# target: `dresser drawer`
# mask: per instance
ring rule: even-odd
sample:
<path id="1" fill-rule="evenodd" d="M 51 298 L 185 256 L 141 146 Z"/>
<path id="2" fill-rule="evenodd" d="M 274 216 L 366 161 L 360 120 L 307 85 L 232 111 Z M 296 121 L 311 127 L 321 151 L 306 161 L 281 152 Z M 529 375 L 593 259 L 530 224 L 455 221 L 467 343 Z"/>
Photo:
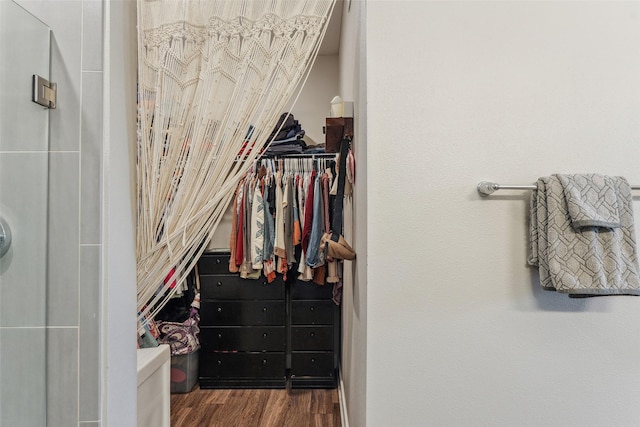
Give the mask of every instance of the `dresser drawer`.
<path id="1" fill-rule="evenodd" d="M 200 377 L 227 378 L 252 378 L 283 377 L 285 374 L 285 356 L 284 352 L 274 353 L 216 353 L 200 351 L 199 370 Z"/>
<path id="2" fill-rule="evenodd" d="M 280 326 L 285 324 L 285 305 L 284 301 L 201 301 L 201 326 Z"/>
<path id="3" fill-rule="evenodd" d="M 334 354 L 333 352 L 297 352 L 293 351 L 291 357 L 291 376 L 308 376 L 329 377 L 334 376 L 335 371 Z"/>
<path id="4" fill-rule="evenodd" d="M 279 278 L 269 284 L 264 277 L 256 280 L 250 279 L 244 279 L 237 275 L 232 274 L 220 275 L 204 275 L 200 273 L 200 284 L 201 300 L 210 299 L 236 299 L 257 300 L 259 299 L 284 300 L 285 296 L 285 286 L 283 281 Z"/>
<path id="5" fill-rule="evenodd" d="M 321 324 L 329 325 L 334 323 L 334 316 L 335 304 L 329 300 L 307 300 L 303 301 L 291 301 L 291 323 L 294 324 L 311 324 L 309 325 Z"/>
<path id="6" fill-rule="evenodd" d="M 333 296 L 333 284 L 318 285 L 312 282 L 307 282 L 298 280 L 290 285 L 291 289 L 291 299 L 305 299 L 309 300 L 316 299 L 324 299 L 331 300 Z"/>
<path id="7" fill-rule="evenodd" d="M 201 327 L 199 339 L 202 347 L 208 350 L 245 351 L 285 351 L 285 326 L 265 327 L 258 327 L 254 326 L 244 327 Z"/>
<path id="8" fill-rule="evenodd" d="M 298 350 L 332 351 L 334 347 L 334 326 L 291 326 L 291 349 L 295 351 Z"/>
<path id="9" fill-rule="evenodd" d="M 198 268 L 198 272 L 200 275 L 207 274 L 229 274 L 229 267 L 230 253 L 226 252 L 219 253 L 203 253 L 199 259 L 197 264 Z"/>

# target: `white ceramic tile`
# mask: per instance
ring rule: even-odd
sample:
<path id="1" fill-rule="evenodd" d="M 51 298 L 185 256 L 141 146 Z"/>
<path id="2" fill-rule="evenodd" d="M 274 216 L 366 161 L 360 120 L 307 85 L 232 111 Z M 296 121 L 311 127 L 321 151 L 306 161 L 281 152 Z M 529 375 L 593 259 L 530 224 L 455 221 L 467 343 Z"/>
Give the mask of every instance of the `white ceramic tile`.
<path id="1" fill-rule="evenodd" d="M 0 214 L 11 228 L 12 242 L 10 249 L 0 260 L 0 326 L 44 326 L 45 320 L 46 253 L 47 243 L 47 153 L 1 153 L 0 158 Z"/>
<path id="2" fill-rule="evenodd" d="M 49 184 L 48 255 L 47 326 L 78 326 L 79 251 L 79 152 L 64 153 L 54 152 L 49 154 Z"/>
<path id="3" fill-rule="evenodd" d="M 83 77 L 83 96 L 82 103 L 83 107 L 81 153 L 81 244 L 96 244 L 101 242 L 101 193 L 102 135 L 102 72 L 84 72 Z"/>
<path id="4" fill-rule="evenodd" d="M 0 328 L 0 426 L 23 427 L 44 426 L 46 419 L 46 367 L 45 328 Z"/>
<path id="5" fill-rule="evenodd" d="M 51 115 L 51 124 L 50 128 L 51 136 L 50 146 L 53 151 L 77 151 L 79 147 L 80 131 L 80 123 L 81 53 L 82 1 L 78 0 L 18 0 L 20 4 L 48 25 L 52 29 L 51 48 L 51 80 L 58 84 L 58 95 L 57 108 Z"/>
<path id="6" fill-rule="evenodd" d="M 31 83 L 33 73 L 49 78 L 49 28 L 13 2 L 1 0 L 0 5 L 0 151 L 41 151 L 47 149 L 48 111 L 31 101 Z"/>
<path id="7" fill-rule="evenodd" d="M 83 53 L 82 66 L 83 71 L 103 71 L 103 47 L 102 43 L 103 37 L 103 0 L 83 0 L 83 28 L 82 41 L 83 45 L 82 50 Z"/>
<path id="8" fill-rule="evenodd" d="M 78 328 L 47 328 L 47 426 L 66 427 L 77 427 L 78 423 Z"/>
<path id="9" fill-rule="evenodd" d="M 96 420 L 100 418 L 100 320 L 100 298 L 101 290 L 100 286 L 101 246 L 81 246 L 81 281 L 82 285 L 80 289 L 80 394 L 79 400 L 81 421 L 87 421 Z"/>
<path id="10" fill-rule="evenodd" d="M 81 113 L 80 100 L 80 73 L 79 68 L 73 68 L 67 63 L 69 54 L 59 43 L 58 36 L 55 32 L 52 37 L 51 60 L 51 79 L 58 85 L 56 110 L 50 114 L 50 149 L 56 151 L 78 151 L 80 140 L 80 117 Z M 79 45 L 77 54 L 79 62 Z"/>

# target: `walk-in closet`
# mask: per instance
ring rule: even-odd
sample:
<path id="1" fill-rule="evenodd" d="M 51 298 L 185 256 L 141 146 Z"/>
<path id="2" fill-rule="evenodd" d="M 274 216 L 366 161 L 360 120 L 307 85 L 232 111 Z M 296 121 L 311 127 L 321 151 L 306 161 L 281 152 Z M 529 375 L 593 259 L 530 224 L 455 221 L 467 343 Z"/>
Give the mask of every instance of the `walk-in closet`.
<path id="1" fill-rule="evenodd" d="M 217 42 L 192 36 L 201 28 L 190 23 L 164 24 L 153 4 L 139 1 L 138 17 L 140 60 L 138 91 L 138 116 L 141 139 L 138 157 L 139 220 L 138 233 L 139 315 L 139 348 L 146 353 L 170 346 L 170 425 L 341 426 L 344 401 L 342 380 L 344 292 L 352 287 L 356 251 L 353 247 L 353 203 L 356 178 L 358 135 L 353 83 L 341 76 L 343 19 L 352 9 L 343 0 L 310 2 L 315 8 L 292 18 L 276 16 L 288 3 L 219 2 L 221 9 L 208 10 L 206 4 L 184 11 L 195 22 L 208 13 L 247 15 L 234 26 L 202 20 L 208 32 L 218 34 Z M 188 63 L 201 52 L 207 52 L 200 67 L 209 70 L 196 84 L 183 76 L 191 69 Z M 215 105 L 192 119 L 197 105 L 224 97 L 228 90 L 230 101 L 220 120 Z M 265 131 L 267 104 L 286 96 L 274 123 Z M 273 72 L 259 96 L 245 87 Z M 306 70 L 284 57 L 293 49 L 308 64 Z M 224 139 L 241 137 L 242 145 L 235 149 L 223 147 Z M 288 88 L 278 82 L 298 73 L 298 83 Z M 316 32 L 321 32 L 318 47 L 304 47 Z M 165 251 L 170 259 L 180 260 L 166 273 Z M 229 55 L 220 67 L 214 64 L 217 56 Z M 141 286 L 147 279 L 164 285 Z M 183 229 L 174 225 L 192 217 Z M 211 216 L 196 214 L 202 210 L 215 211 Z M 274 46 L 282 59 L 272 60 Z M 325 22 L 318 10 L 329 10 Z M 310 61 L 303 57 L 304 49 L 310 49 Z M 185 206 L 181 199 L 189 197 L 194 202 Z M 255 11 L 263 7 L 268 13 L 264 16 Z M 221 73 L 208 84 L 207 76 Z M 173 31 L 173 39 L 167 39 L 167 29 Z M 247 107 L 247 118 L 238 112 Z M 175 251 L 187 247 L 176 258 Z M 139 402 L 145 399 L 139 388 Z M 159 197 L 152 194 L 160 186 Z M 203 90 L 211 95 L 200 97 Z"/>

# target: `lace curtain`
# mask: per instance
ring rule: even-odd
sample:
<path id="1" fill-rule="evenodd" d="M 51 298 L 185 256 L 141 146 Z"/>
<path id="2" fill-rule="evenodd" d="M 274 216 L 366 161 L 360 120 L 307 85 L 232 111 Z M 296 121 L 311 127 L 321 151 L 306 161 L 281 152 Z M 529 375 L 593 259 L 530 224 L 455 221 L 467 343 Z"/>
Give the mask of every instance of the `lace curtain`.
<path id="1" fill-rule="evenodd" d="M 322 41 L 335 0 L 138 0 L 138 136 L 137 181 L 138 212 L 137 227 L 137 273 L 139 329 L 160 310 L 177 289 L 173 285 L 184 280 L 210 240 L 232 197 L 237 183 L 260 153 L 286 105 L 307 76 Z"/>

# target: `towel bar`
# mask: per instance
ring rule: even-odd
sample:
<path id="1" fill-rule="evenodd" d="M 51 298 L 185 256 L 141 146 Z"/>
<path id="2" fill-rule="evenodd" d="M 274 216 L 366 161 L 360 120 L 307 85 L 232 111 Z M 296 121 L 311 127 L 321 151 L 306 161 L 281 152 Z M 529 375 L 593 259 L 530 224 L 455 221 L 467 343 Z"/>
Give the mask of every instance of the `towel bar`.
<path id="1" fill-rule="evenodd" d="M 534 185 L 504 185 L 486 181 L 482 181 L 478 183 L 477 188 L 478 193 L 483 196 L 487 196 L 493 193 L 498 190 L 504 189 L 525 190 L 536 190 L 538 186 Z M 631 186 L 631 190 L 640 190 L 640 185 L 638 186 Z"/>

